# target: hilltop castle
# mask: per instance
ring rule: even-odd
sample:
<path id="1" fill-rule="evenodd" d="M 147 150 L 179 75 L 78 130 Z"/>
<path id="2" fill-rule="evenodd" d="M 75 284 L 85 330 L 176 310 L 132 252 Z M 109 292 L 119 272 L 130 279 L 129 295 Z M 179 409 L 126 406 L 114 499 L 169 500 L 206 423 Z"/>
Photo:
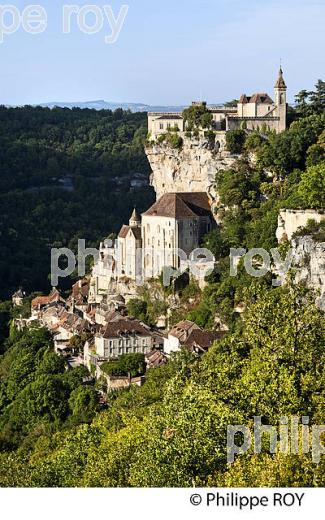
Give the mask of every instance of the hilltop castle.
<path id="1" fill-rule="evenodd" d="M 268 130 L 275 130 L 278 134 L 286 129 L 287 105 L 287 87 L 283 77 L 283 71 L 280 66 L 278 77 L 274 87 L 274 102 L 267 93 L 256 93 L 252 95 L 242 94 L 236 107 L 207 107 L 212 114 L 213 118 L 213 128 L 220 131 L 222 130 L 227 131 L 239 128 L 244 128 L 248 130 L 261 130 L 264 128 Z M 148 114 L 148 130 L 152 139 L 155 139 L 172 128 L 178 128 L 179 132 L 186 132 L 186 124 L 181 113 L 171 112 L 162 113 L 152 112 Z M 206 102 L 199 103 L 194 101 L 193 104 L 202 104 L 207 106 Z"/>

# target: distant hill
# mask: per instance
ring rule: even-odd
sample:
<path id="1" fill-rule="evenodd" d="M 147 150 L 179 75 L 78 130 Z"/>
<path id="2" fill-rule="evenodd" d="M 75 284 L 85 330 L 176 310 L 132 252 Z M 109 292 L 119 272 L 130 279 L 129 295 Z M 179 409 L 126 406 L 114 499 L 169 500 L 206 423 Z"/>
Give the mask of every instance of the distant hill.
<path id="1" fill-rule="evenodd" d="M 104 109 L 115 110 L 119 108 L 133 112 L 146 112 L 150 111 L 163 112 L 165 111 L 182 112 L 185 106 L 153 106 L 142 103 L 128 103 L 108 102 L 104 100 L 94 100 L 96 101 L 74 102 L 57 102 L 57 101 L 46 103 L 39 104 L 38 106 L 53 108 L 55 107 L 66 108 L 73 109 L 71 108 L 93 109 L 100 110 Z"/>

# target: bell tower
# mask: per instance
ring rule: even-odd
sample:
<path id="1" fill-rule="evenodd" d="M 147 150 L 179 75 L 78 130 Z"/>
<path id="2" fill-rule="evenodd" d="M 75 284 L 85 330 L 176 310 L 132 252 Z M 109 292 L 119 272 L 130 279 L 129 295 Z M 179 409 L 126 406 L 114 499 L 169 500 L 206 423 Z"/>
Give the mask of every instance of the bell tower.
<path id="1" fill-rule="evenodd" d="M 280 120 L 278 124 L 278 132 L 282 132 L 286 129 L 287 109 L 287 87 L 283 77 L 283 71 L 280 65 L 279 75 L 274 88 L 274 93 L 276 109 L 276 113 Z"/>

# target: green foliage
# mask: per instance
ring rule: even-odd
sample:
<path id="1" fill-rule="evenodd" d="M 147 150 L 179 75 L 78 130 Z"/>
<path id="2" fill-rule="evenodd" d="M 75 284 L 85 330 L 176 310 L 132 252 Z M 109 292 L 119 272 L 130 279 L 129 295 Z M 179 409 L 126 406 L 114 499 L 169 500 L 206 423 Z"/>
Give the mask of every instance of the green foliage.
<path id="1" fill-rule="evenodd" d="M 246 137 L 246 133 L 244 130 L 240 129 L 237 129 L 229 131 L 226 134 L 226 142 L 228 151 L 229 151 L 233 154 L 238 154 L 242 153 L 245 143 Z"/>
<path id="2" fill-rule="evenodd" d="M 126 354 L 119 356 L 117 361 L 106 362 L 101 365 L 101 370 L 106 374 L 110 376 L 127 376 L 134 377 L 142 375 L 145 373 L 146 366 L 144 354 L 135 353 L 133 354 Z"/>
<path id="3" fill-rule="evenodd" d="M 149 176 L 150 168 L 143 147 L 146 133 L 147 117 L 145 113 L 132 113 L 119 110 L 112 112 L 108 110 L 52 109 L 36 107 L 10 108 L 0 107 L 0 178 L 0 248 L 2 253 L 0 259 L 0 298 L 8 298 L 20 285 L 28 292 L 49 290 L 50 252 L 53 247 L 68 247 L 76 252 L 78 238 L 85 238 L 88 247 L 97 247 L 100 240 L 109 233 L 118 232 L 121 224 L 129 219 L 132 209 L 136 206 L 140 212 L 148 207 L 154 200 L 153 190 L 148 187 L 138 191 L 130 191 L 130 182 L 134 173 L 139 172 Z M 63 282 L 62 289 L 66 288 L 72 283 L 68 279 Z"/>
<path id="4" fill-rule="evenodd" d="M 71 411 L 72 415 L 72 419 L 76 424 L 85 423 L 90 423 L 93 419 L 97 409 L 98 405 L 98 398 L 96 390 L 91 386 L 79 386 L 74 390 L 72 391 L 69 400 L 69 407 Z"/>
<path id="5" fill-rule="evenodd" d="M 312 219 L 308 221 L 306 226 L 298 229 L 294 234 L 292 238 L 295 238 L 308 235 L 313 237 L 313 239 L 317 242 L 325 242 L 325 220 L 324 220 L 320 222 L 316 222 L 316 221 Z"/>
<path id="6" fill-rule="evenodd" d="M 298 93 L 295 97 L 296 103 L 296 110 L 301 117 L 305 117 L 312 114 L 320 114 L 324 113 L 325 109 L 325 82 L 319 79 L 315 86 L 315 91 L 309 91 L 303 90 Z"/>
<path id="7" fill-rule="evenodd" d="M 54 352 L 52 342 L 48 332 L 44 329 L 28 329 L 14 335 L 7 342 L 7 349 L 0 361 L 0 445 L 1 449 L 12 450 L 27 443 L 33 445 L 38 436 L 47 429 L 56 429 L 62 426 L 65 421 L 70 420 L 69 415 L 73 415 L 73 424 L 77 425 L 91 420 L 97 408 L 97 396 L 90 386 L 84 392 L 83 379 L 89 372 L 83 367 L 67 371 L 65 361 Z M 78 403 L 87 403 L 83 414 L 77 410 Z M 67 403 L 71 403 L 71 413 Z"/>
<path id="8" fill-rule="evenodd" d="M 269 289 L 260 285 L 247 294 L 247 309 L 241 329 L 217 343 L 200 360 L 186 352 L 175 355 L 168 366 L 148 371 L 146 385 L 122 392 L 111 402 L 108 410 L 96 415 L 90 425 L 79 426 L 71 431 L 58 432 L 54 435 L 42 432 L 30 451 L 17 452 L 14 457 L 4 453 L 0 458 L 0 485 L 123 487 L 172 487 L 238 485 L 270 486 L 304 485 L 308 487 L 324 483 L 324 467 L 311 464 L 310 455 L 288 456 L 263 452 L 257 456 L 250 451 L 243 457 L 238 457 L 233 465 L 227 464 L 227 425 L 244 424 L 251 428 L 253 416 L 263 416 L 263 423 L 278 426 L 280 417 L 309 415 L 311 424 L 322 424 L 324 416 L 325 381 L 323 371 L 325 344 L 325 324 L 322 313 L 314 306 L 313 297 L 300 287 L 289 285 L 285 288 Z M 84 389 L 73 393 L 68 402 L 74 412 L 71 419 L 87 408 L 92 396 Z M 49 413 L 57 414 L 60 410 L 49 407 Z M 46 396 L 50 389 L 44 388 Z"/>
<path id="9" fill-rule="evenodd" d="M 243 205 L 245 200 L 248 205 L 257 200 L 258 194 L 258 188 L 261 183 L 261 176 L 256 170 L 252 168 L 249 162 L 244 158 L 237 161 L 233 169 L 226 170 L 218 172 L 216 180 L 217 182 L 217 187 L 221 202 L 226 206 Z"/>
<path id="10" fill-rule="evenodd" d="M 298 186 L 298 194 L 306 208 L 325 208 L 325 161 L 315 166 L 310 167 L 302 174 L 300 182 Z"/>
<path id="11" fill-rule="evenodd" d="M 325 123 L 325 114 L 311 115 L 292 124 L 289 129 L 282 133 L 278 134 L 271 134 L 268 140 L 263 147 L 259 150 L 258 157 L 260 165 L 264 168 L 271 170 L 273 174 L 282 175 L 287 175 L 296 168 L 304 170 L 306 162 L 306 153 L 309 148 L 316 143 L 321 133 L 323 132 Z"/>
<path id="12" fill-rule="evenodd" d="M 248 134 L 245 140 L 244 147 L 245 150 L 249 152 L 257 152 L 265 143 L 265 139 L 260 133 L 256 132 L 253 132 Z"/>
<path id="13" fill-rule="evenodd" d="M 183 145 L 183 140 L 181 136 L 169 132 L 168 134 L 167 132 L 166 139 L 167 143 L 174 149 L 181 149 Z"/>
<path id="14" fill-rule="evenodd" d="M 205 104 L 200 104 L 198 105 L 192 105 L 188 108 L 183 111 L 183 116 L 186 126 L 187 131 L 191 131 L 201 129 L 207 129 L 211 128 L 213 119 L 212 113 L 210 112 Z"/>
<path id="15" fill-rule="evenodd" d="M 147 320 L 147 311 L 148 307 L 147 302 L 141 299 L 131 299 L 127 304 L 128 315 L 133 316 L 141 321 L 146 322 Z"/>

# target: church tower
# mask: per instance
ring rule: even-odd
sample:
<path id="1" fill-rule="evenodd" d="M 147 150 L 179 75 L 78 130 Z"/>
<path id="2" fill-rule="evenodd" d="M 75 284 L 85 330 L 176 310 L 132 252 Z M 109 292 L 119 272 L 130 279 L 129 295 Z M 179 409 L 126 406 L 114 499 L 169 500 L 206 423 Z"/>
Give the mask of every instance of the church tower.
<path id="1" fill-rule="evenodd" d="M 279 75 L 274 88 L 275 103 L 276 107 L 276 114 L 280 119 L 278 128 L 278 132 L 282 132 L 286 129 L 287 109 L 287 93 L 286 95 L 287 87 L 283 77 L 283 70 L 280 66 Z"/>
<path id="2" fill-rule="evenodd" d="M 136 227 L 140 227 L 141 225 L 141 218 L 138 213 L 136 209 L 134 209 L 134 210 L 131 217 L 129 221 L 129 225 L 131 228 Z"/>

